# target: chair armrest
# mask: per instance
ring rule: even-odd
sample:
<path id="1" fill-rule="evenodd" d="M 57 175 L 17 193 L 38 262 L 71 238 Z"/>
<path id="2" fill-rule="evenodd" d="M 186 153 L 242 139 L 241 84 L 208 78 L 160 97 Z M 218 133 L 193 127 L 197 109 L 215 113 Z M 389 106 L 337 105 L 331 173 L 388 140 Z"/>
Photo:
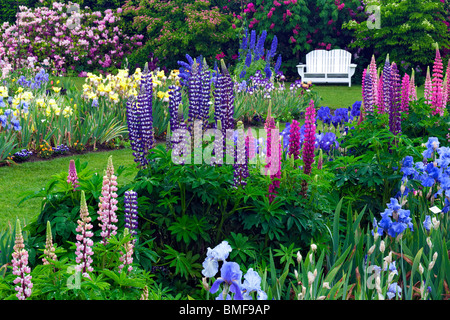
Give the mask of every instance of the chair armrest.
<path id="1" fill-rule="evenodd" d="M 350 64 L 349 67 L 349 75 L 350 77 L 354 75 L 356 67 L 357 67 L 357 64 Z"/>
<path id="2" fill-rule="evenodd" d="M 296 66 L 297 68 L 297 70 L 300 76 L 303 78 L 305 70 L 306 64 L 301 63 Z"/>

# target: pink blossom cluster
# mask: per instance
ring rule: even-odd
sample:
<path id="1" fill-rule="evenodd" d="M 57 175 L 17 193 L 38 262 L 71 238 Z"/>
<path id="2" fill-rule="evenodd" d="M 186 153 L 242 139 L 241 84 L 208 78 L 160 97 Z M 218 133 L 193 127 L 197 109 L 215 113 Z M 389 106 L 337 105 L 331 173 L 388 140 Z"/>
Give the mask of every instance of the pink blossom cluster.
<path id="1" fill-rule="evenodd" d="M 119 68 L 124 56 L 128 55 L 136 48 L 142 46 L 143 35 L 137 35 L 130 37 L 124 34 L 117 24 L 120 20 L 119 12 L 108 9 L 103 12 L 84 12 L 80 9 L 73 11 L 73 4 L 54 2 L 51 7 L 40 7 L 33 9 L 21 6 L 15 24 L 11 25 L 6 22 L 0 27 L 0 60 L 18 67 L 25 65 L 27 57 L 35 57 L 38 62 L 48 58 L 50 67 L 56 72 L 65 72 L 70 69 L 74 70 L 77 65 L 89 65 L 93 69 L 101 67 L 106 68 L 113 66 Z"/>
<path id="2" fill-rule="evenodd" d="M 266 153 L 266 157 L 268 160 L 265 166 L 266 174 L 270 174 L 271 181 L 268 192 L 269 202 L 271 202 L 275 199 L 277 191 L 280 185 L 281 171 L 281 144 L 280 144 L 278 131 L 276 127 L 274 118 L 270 115 L 270 110 L 265 123 L 265 128 L 267 136 Z"/>
<path id="3" fill-rule="evenodd" d="M 304 142 L 302 152 L 302 156 L 304 163 L 304 167 L 303 169 L 304 173 L 309 175 L 311 173 L 312 165 L 314 161 L 314 152 L 316 137 L 315 139 L 316 128 L 315 121 L 316 111 L 314 105 L 314 101 L 311 99 L 310 103 L 306 110 Z"/>
<path id="4" fill-rule="evenodd" d="M 119 266 L 119 272 L 120 274 L 122 270 L 128 266 L 127 270 L 128 272 L 132 271 L 133 267 L 132 268 L 133 259 L 132 254 L 133 256 L 134 244 L 132 240 L 128 241 L 124 244 L 124 252 L 122 256 L 118 259 L 123 263 Z M 124 235 L 126 237 L 129 233 L 128 228 L 125 228 Z"/>
<path id="5" fill-rule="evenodd" d="M 19 300 L 24 300 L 31 296 L 33 284 L 31 281 L 32 277 L 30 274 L 31 270 L 28 264 L 28 252 L 29 251 L 25 250 L 24 241 L 20 224 L 20 220 L 17 220 L 16 229 L 16 234 L 14 250 L 12 257 L 13 275 L 16 275 L 18 277 L 14 280 L 14 284 L 17 285 L 14 289 L 18 292 L 16 295 Z"/>
<path id="6" fill-rule="evenodd" d="M 432 83 L 429 66 L 428 65 L 424 86 L 424 99 L 425 99 L 424 103 L 430 105 L 432 102 Z"/>
<path id="7" fill-rule="evenodd" d="M 107 239 L 112 236 L 117 234 L 117 226 L 115 225 L 118 221 L 116 213 L 117 209 L 118 209 L 117 204 L 118 203 L 116 190 L 118 190 L 117 185 L 117 178 L 114 173 L 114 169 L 112 161 L 112 155 L 108 159 L 108 163 L 105 175 L 104 174 L 103 181 L 102 191 L 101 193 L 98 214 L 98 218 L 100 222 L 99 226 L 102 228 L 101 235 L 103 239 L 100 243 L 106 244 Z"/>
<path id="8" fill-rule="evenodd" d="M 400 109 L 401 111 L 406 113 L 407 115 L 409 112 L 409 107 L 410 91 L 409 93 L 410 87 L 410 78 L 409 76 L 406 72 L 402 79 L 401 98 L 401 105 Z"/>
<path id="9" fill-rule="evenodd" d="M 77 221 L 78 225 L 76 229 L 77 234 L 76 237 L 77 241 L 76 246 L 76 260 L 77 266 L 74 268 L 78 271 L 81 272 L 83 276 L 89 278 L 89 274 L 87 272 L 92 272 L 93 270 L 91 265 L 92 261 L 93 261 L 91 257 L 94 253 L 92 249 L 93 243 L 92 238 L 94 233 L 90 231 L 94 226 L 90 223 L 91 219 L 86 202 L 85 195 L 84 191 L 81 192 L 80 211 L 80 219 Z"/>
<path id="10" fill-rule="evenodd" d="M 432 91 L 431 98 L 431 113 L 434 115 L 438 114 L 442 116 L 444 113 L 445 106 L 443 84 L 443 66 L 441 56 L 438 48 L 436 48 L 436 54 L 434 63 L 433 67 L 433 71 L 431 87 Z"/>
<path id="11" fill-rule="evenodd" d="M 72 190 L 75 191 L 78 187 L 79 186 L 78 181 L 77 173 L 74 160 L 70 160 L 69 167 L 69 169 L 67 181 L 72 187 Z"/>
<path id="12" fill-rule="evenodd" d="M 301 133 L 300 132 L 300 128 L 299 124 L 297 120 L 293 120 L 290 127 L 289 142 L 289 149 L 288 154 L 289 156 L 293 156 L 294 160 L 298 159 L 299 158 L 300 150 L 300 137 Z"/>

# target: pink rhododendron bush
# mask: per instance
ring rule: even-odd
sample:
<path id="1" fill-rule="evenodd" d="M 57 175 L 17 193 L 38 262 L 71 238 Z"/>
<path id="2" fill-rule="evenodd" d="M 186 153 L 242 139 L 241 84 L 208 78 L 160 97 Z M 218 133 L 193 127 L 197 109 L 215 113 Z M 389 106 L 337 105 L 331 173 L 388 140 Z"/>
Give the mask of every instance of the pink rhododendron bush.
<path id="1" fill-rule="evenodd" d="M 91 12 L 88 7 L 80 8 L 78 4 L 54 2 L 51 7 L 42 7 L 31 9 L 24 6 L 19 7 L 16 23 L 12 25 L 7 22 L 0 26 L 0 65 L 3 71 L 3 78 L 12 69 L 29 64 L 27 59 L 32 58 L 45 64 L 56 73 L 80 72 L 98 69 L 103 70 L 113 70 L 120 67 L 125 57 L 142 44 L 143 35 L 129 36 L 123 33 L 119 25 L 120 18 L 118 14 L 122 9 Z"/>

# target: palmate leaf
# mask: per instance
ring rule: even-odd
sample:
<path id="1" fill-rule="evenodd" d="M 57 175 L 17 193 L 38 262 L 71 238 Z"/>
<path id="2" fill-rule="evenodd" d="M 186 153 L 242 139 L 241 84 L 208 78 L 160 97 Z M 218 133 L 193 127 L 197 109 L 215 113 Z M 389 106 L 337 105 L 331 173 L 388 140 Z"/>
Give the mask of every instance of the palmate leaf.
<path id="1" fill-rule="evenodd" d="M 169 261 L 169 266 L 175 267 L 175 273 L 185 277 L 187 280 L 191 276 L 201 277 L 199 270 L 201 268 L 201 264 L 197 263 L 196 262 L 200 256 L 197 254 L 192 256 L 192 252 L 185 253 L 179 252 L 174 249 L 168 245 L 165 245 L 166 249 L 162 251 L 168 255 L 164 259 Z"/>

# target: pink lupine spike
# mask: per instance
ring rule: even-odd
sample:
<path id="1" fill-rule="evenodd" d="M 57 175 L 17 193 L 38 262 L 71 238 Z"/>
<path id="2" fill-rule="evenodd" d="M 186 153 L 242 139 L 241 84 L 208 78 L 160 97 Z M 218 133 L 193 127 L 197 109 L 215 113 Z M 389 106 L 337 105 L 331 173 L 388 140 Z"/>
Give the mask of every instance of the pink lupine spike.
<path id="1" fill-rule="evenodd" d="M 112 155 L 108 159 L 108 163 L 107 167 L 106 172 L 103 178 L 103 183 L 102 190 L 100 198 L 98 214 L 98 218 L 100 221 L 99 226 L 102 228 L 101 235 L 103 239 L 100 243 L 106 244 L 107 240 L 112 236 L 117 234 L 117 228 L 116 224 L 118 221 L 116 213 L 117 209 L 118 209 L 117 204 L 118 203 L 116 190 L 118 190 L 117 185 L 117 178 L 114 174 L 114 169 L 112 161 Z"/>
<path id="2" fill-rule="evenodd" d="M 409 96 L 409 100 L 412 101 L 416 101 L 417 99 L 417 90 L 415 84 L 415 72 L 413 68 L 412 70 L 410 80 Z"/>
<path id="3" fill-rule="evenodd" d="M 289 149 L 288 154 L 289 156 L 293 156 L 294 160 L 298 159 L 300 154 L 300 127 L 298 121 L 294 120 L 293 120 L 290 127 L 289 142 Z"/>
<path id="4" fill-rule="evenodd" d="M 16 295 L 19 300 L 24 300 L 31 296 L 33 284 L 31 281 L 32 277 L 30 274 L 31 270 L 28 264 L 28 252 L 25 248 L 24 243 L 20 221 L 17 218 L 16 225 L 16 233 L 15 244 L 13 248 L 14 252 L 12 254 L 12 263 L 13 269 L 12 274 L 18 277 L 12 282 L 16 285 L 15 289 L 18 293 Z"/>
<path id="5" fill-rule="evenodd" d="M 431 79 L 429 66 L 428 65 L 427 70 L 426 77 L 424 87 L 424 94 L 425 104 L 431 104 L 432 98 L 432 84 Z"/>
<path id="6" fill-rule="evenodd" d="M 76 229 L 77 234 L 76 237 L 77 241 L 76 246 L 76 261 L 77 265 L 75 268 L 77 271 L 81 272 L 83 277 L 91 278 L 90 277 L 87 271 L 92 272 L 94 268 L 90 265 L 93 261 L 91 257 L 94 253 L 92 249 L 93 245 L 92 236 L 93 238 L 93 233 L 91 230 L 94 226 L 90 223 L 91 219 L 86 202 L 85 195 L 84 191 L 81 192 L 80 209 L 80 219 L 77 221 L 78 225 Z"/>
<path id="7" fill-rule="evenodd" d="M 69 169 L 67 181 L 72 187 L 74 192 L 79 187 L 77 173 L 75 164 L 74 160 L 70 160 L 69 167 Z"/>
<path id="8" fill-rule="evenodd" d="M 370 71 L 372 83 L 372 89 L 373 103 L 376 105 L 378 105 L 378 79 L 377 68 L 375 58 L 373 54 L 372 57 L 370 65 Z"/>
<path id="9" fill-rule="evenodd" d="M 442 116 L 444 111 L 443 100 L 443 66 L 442 61 L 438 47 L 436 47 L 436 55 L 433 67 L 432 82 L 432 99 L 431 104 L 432 114 L 434 115 L 438 114 Z"/>
<path id="10" fill-rule="evenodd" d="M 410 79 L 409 75 L 406 72 L 402 80 L 401 99 L 401 105 L 400 109 L 401 111 L 406 113 L 407 115 L 409 112 L 409 99 Z"/>
<path id="11" fill-rule="evenodd" d="M 450 93 L 449 95 L 450 87 L 450 60 L 449 58 L 446 72 L 446 82 L 447 94 L 447 98 L 448 99 L 444 100 L 446 105 L 447 104 L 450 102 Z"/>

